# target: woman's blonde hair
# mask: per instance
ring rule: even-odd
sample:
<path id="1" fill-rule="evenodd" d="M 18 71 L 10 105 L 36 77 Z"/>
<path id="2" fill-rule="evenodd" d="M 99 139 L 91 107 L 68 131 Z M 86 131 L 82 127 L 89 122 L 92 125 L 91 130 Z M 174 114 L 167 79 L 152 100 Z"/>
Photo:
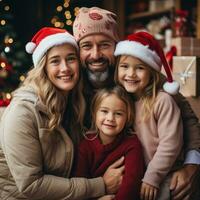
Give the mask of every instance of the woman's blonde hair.
<path id="1" fill-rule="evenodd" d="M 162 74 L 159 72 L 158 72 L 151 67 L 147 65 L 149 67 L 150 71 L 150 81 L 148 85 L 145 89 L 143 94 L 141 97 L 141 99 L 143 103 L 143 111 L 142 109 L 143 116 L 143 120 L 149 119 L 148 118 L 153 108 L 153 106 L 155 102 L 158 91 L 162 88 L 163 82 L 164 80 Z M 118 56 L 117 58 L 117 62 L 115 71 L 114 76 L 115 83 L 121 85 L 118 79 L 118 69 L 119 63 L 121 56 Z M 134 94 L 132 94 L 133 96 L 134 98 Z"/>
<path id="2" fill-rule="evenodd" d="M 51 131 L 62 123 L 66 124 L 68 130 L 75 132 L 72 128 L 77 128 L 77 125 L 82 126 L 83 124 L 83 120 L 85 108 L 85 102 L 82 93 L 82 83 L 81 85 L 82 77 L 79 69 L 80 76 L 78 81 L 76 85 L 69 93 L 67 97 L 59 90 L 58 90 L 50 80 L 47 75 L 45 67 L 47 62 L 47 54 L 45 54 L 37 65 L 33 69 L 29 71 L 25 80 L 21 86 L 29 86 L 34 89 L 34 90 L 38 95 L 40 99 L 44 104 L 44 105 L 48 106 L 48 116 L 49 118 L 48 127 Z M 61 121 L 63 120 L 64 112 L 67 117 L 66 122 Z"/>
<path id="3" fill-rule="evenodd" d="M 113 86 L 115 87 L 106 88 L 99 90 L 98 91 L 95 95 L 92 101 L 91 107 L 92 121 L 92 129 L 97 130 L 96 123 L 95 125 L 96 119 L 96 114 L 102 101 L 107 97 L 111 95 L 115 95 L 121 100 L 124 102 L 127 108 L 127 120 L 125 126 L 125 128 L 126 130 L 133 129 L 134 121 L 134 107 L 133 102 L 128 94 L 125 90 L 125 89 L 120 86 Z"/>

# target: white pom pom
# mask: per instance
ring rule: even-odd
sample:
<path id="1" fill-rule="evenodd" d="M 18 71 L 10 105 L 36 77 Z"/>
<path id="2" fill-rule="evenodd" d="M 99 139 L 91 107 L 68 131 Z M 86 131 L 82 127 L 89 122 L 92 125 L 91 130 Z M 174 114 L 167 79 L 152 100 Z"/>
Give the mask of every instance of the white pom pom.
<path id="1" fill-rule="evenodd" d="M 163 86 L 164 91 L 165 91 L 170 94 L 173 95 L 177 94 L 179 92 L 180 84 L 178 82 L 174 81 L 172 82 L 166 82 Z"/>
<path id="2" fill-rule="evenodd" d="M 28 42 L 25 47 L 27 53 L 32 54 L 35 48 L 36 48 L 36 44 L 32 42 Z"/>

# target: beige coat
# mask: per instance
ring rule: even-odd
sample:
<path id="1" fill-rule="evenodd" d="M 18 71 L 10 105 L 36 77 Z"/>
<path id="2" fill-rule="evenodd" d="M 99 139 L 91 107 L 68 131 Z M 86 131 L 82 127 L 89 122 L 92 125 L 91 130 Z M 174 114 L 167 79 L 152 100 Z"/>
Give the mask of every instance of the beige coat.
<path id="1" fill-rule="evenodd" d="M 78 200 L 104 195 L 105 191 L 103 180 L 102 178 L 89 179 L 81 178 L 66 178 L 69 177 L 73 159 L 73 145 L 70 138 L 62 127 L 58 127 L 54 132 L 50 132 L 46 127 L 48 119 L 46 113 L 47 113 L 47 109 L 38 99 L 32 90 L 20 89 L 15 95 L 11 103 L 5 111 L 1 119 L 0 130 L 0 139 L 1 143 L 0 148 L 0 200 L 9 199 L 9 200 L 18 199 L 24 199 L 59 200 L 63 199 Z"/>

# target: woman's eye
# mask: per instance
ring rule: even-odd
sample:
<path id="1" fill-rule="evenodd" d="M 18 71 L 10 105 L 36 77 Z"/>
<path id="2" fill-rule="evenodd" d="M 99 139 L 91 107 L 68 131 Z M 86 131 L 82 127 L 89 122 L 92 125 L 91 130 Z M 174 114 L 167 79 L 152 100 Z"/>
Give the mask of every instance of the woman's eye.
<path id="1" fill-rule="evenodd" d="M 52 59 L 50 63 L 55 64 L 59 63 L 59 60 L 58 59 L 54 59 L 53 61 Z"/>

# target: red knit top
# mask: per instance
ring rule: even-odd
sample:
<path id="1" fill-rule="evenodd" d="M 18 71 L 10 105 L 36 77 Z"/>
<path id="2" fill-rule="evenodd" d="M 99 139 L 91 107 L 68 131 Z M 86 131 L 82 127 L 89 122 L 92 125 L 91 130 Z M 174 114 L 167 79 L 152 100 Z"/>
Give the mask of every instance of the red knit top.
<path id="1" fill-rule="evenodd" d="M 108 167 L 115 161 L 123 156 L 125 157 L 124 166 L 125 164 L 125 171 L 123 177 L 122 183 L 116 195 L 115 200 L 139 200 L 139 195 L 141 182 L 144 172 L 144 165 L 142 149 L 141 145 L 136 135 L 128 136 L 123 135 L 125 134 L 120 134 L 120 136 L 113 142 L 109 144 L 105 145 L 101 144 L 99 137 L 93 140 L 89 140 L 85 139 L 81 142 L 79 147 L 78 158 L 75 169 L 75 175 L 79 177 L 84 177 L 91 178 L 95 177 L 102 176 Z M 92 134 L 87 137 L 93 138 L 95 134 Z"/>

